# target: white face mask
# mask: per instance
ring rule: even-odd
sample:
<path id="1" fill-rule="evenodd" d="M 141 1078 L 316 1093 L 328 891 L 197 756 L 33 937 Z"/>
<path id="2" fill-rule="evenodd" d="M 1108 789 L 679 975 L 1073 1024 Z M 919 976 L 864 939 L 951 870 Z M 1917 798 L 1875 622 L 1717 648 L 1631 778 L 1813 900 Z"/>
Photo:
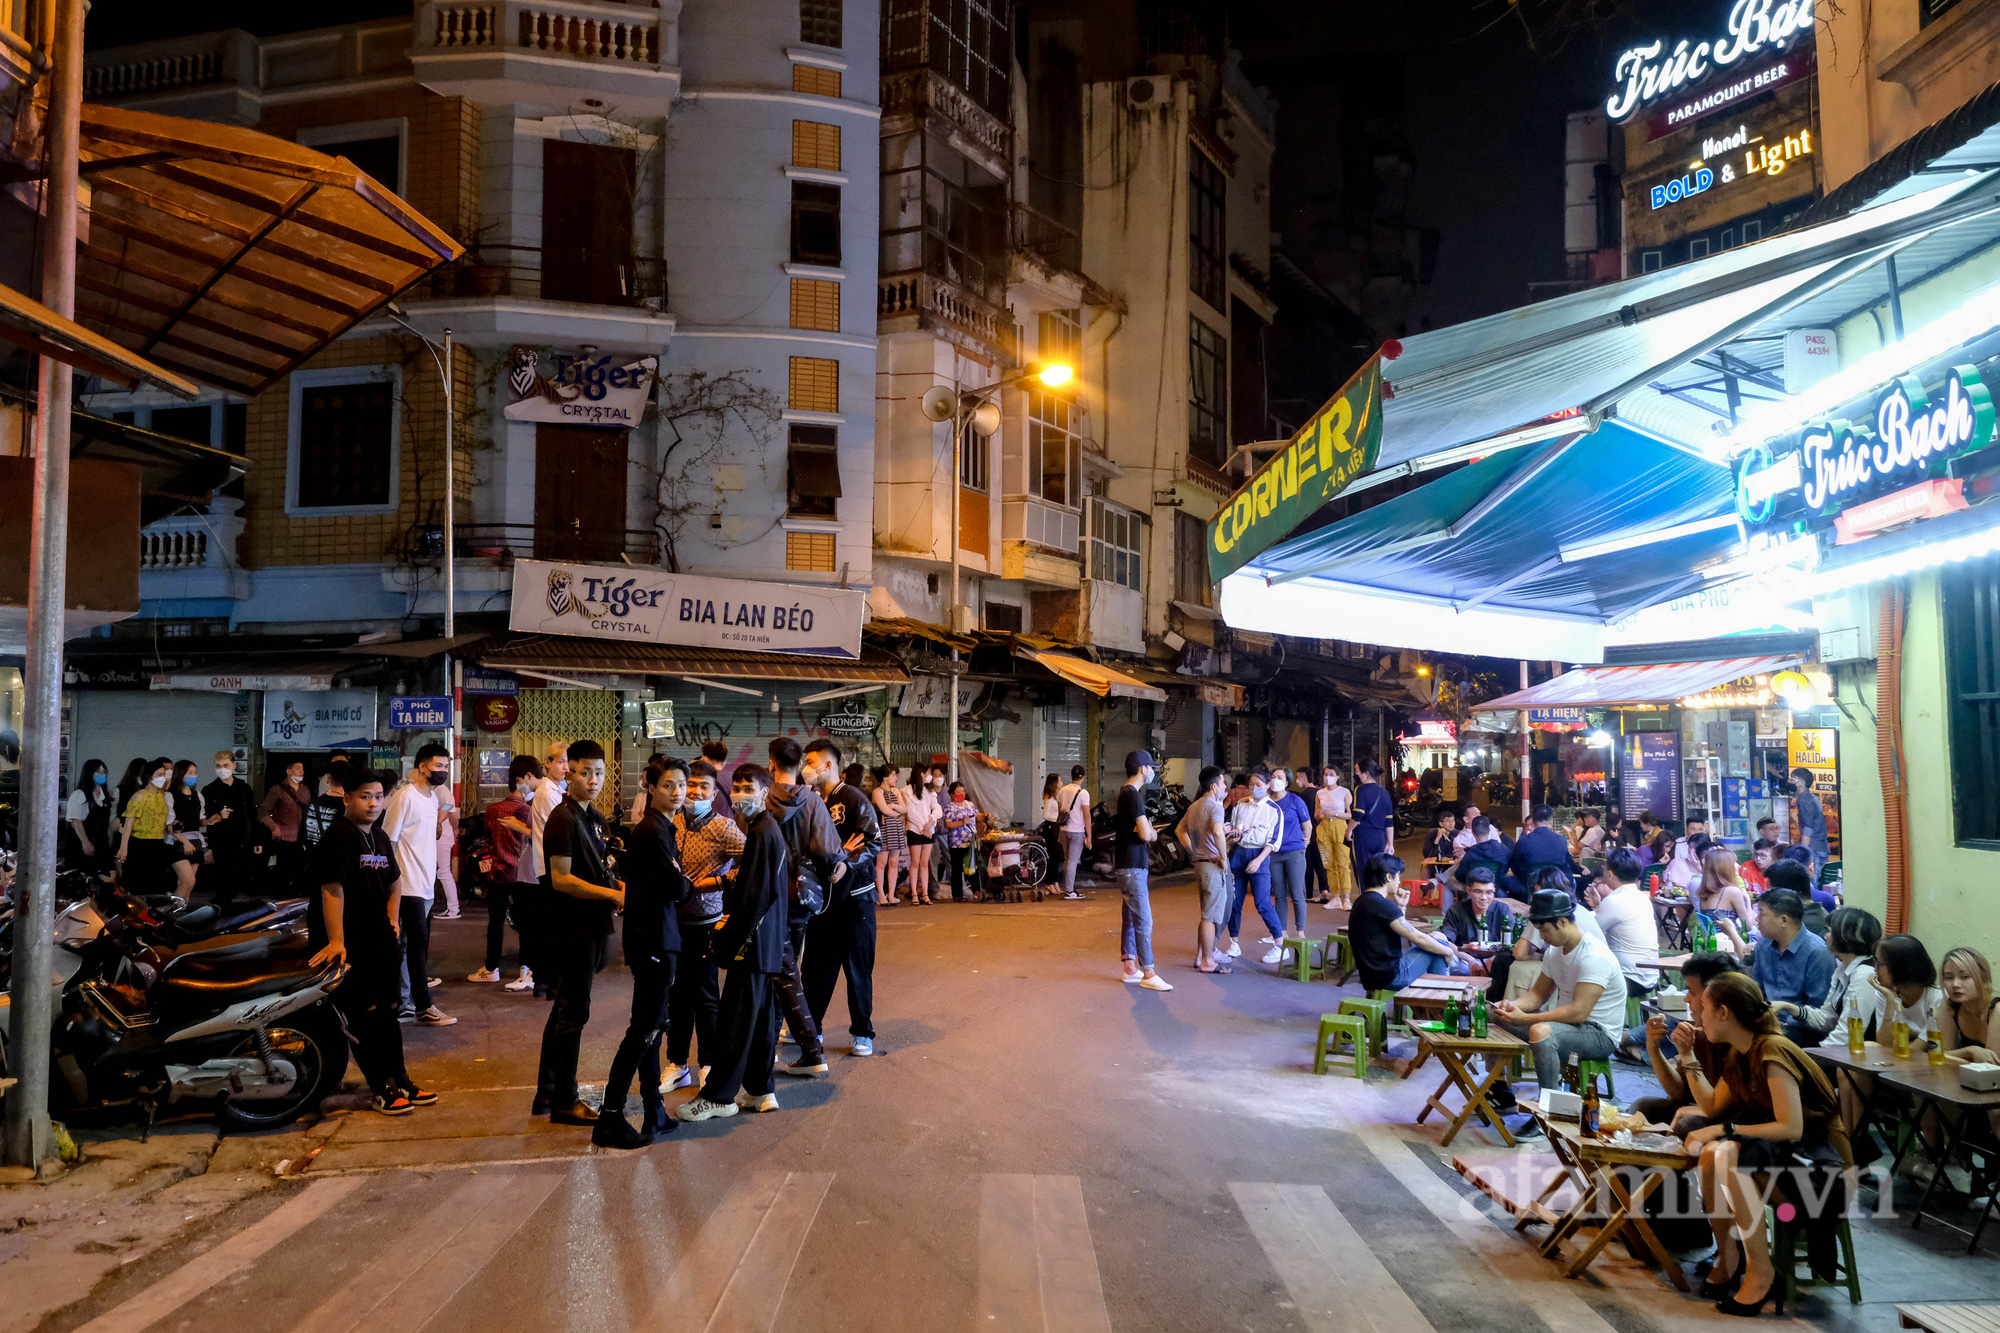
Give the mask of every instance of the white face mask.
<path id="1" fill-rule="evenodd" d="M 232 767 L 218 767 L 214 770 L 216 778 L 222 781 L 227 782 L 233 778 L 234 770 Z"/>
<path id="2" fill-rule="evenodd" d="M 169 775 L 157 775 L 150 779 L 150 785 L 156 788 L 164 789 L 168 785 Z"/>

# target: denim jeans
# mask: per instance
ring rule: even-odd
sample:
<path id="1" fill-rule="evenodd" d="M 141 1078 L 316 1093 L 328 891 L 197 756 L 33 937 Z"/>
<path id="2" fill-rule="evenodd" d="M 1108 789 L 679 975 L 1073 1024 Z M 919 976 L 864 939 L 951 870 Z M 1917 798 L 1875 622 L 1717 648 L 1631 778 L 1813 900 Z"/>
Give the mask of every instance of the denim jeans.
<path id="1" fill-rule="evenodd" d="M 1135 959 L 1142 968 L 1151 968 L 1154 963 L 1152 945 L 1152 918 L 1149 895 L 1148 869 L 1120 869 L 1115 872 L 1122 899 L 1121 920 L 1121 958 Z"/>
<path id="2" fill-rule="evenodd" d="M 1232 938 L 1240 937 L 1242 912 L 1246 897 L 1254 896 L 1258 912 L 1274 940 L 1284 935 L 1283 923 L 1273 906 L 1270 887 L 1270 857 L 1254 873 L 1246 868 L 1262 853 L 1262 849 L 1238 847 L 1231 853 L 1231 865 L 1236 881 L 1236 898 L 1231 912 L 1229 925 Z"/>
<path id="3" fill-rule="evenodd" d="M 1449 959 L 1443 955 L 1435 954 L 1411 945 L 1403 952 L 1391 989 L 1400 990 L 1410 985 L 1419 977 L 1426 975 L 1441 975 L 1446 973 L 1449 966 Z"/>
<path id="4" fill-rule="evenodd" d="M 1281 851 L 1273 853 L 1267 866 L 1272 872 L 1272 897 L 1281 925 L 1288 918 L 1287 903 L 1291 904 L 1289 915 L 1295 934 L 1303 936 L 1307 933 L 1306 910 L 1308 888 L 1305 850 Z"/>
<path id="5" fill-rule="evenodd" d="M 1075 881 L 1081 857 L 1085 849 L 1086 834 L 1079 831 L 1065 831 L 1060 836 L 1063 852 L 1061 880 L 1064 893 L 1075 893 Z"/>
<path id="6" fill-rule="evenodd" d="M 1540 1042 L 1530 1041 L 1530 1048 L 1535 1064 L 1538 1083 L 1543 1091 L 1561 1088 L 1563 1071 L 1570 1057 L 1599 1060 L 1608 1059 L 1614 1048 L 1613 1036 L 1595 1023 L 1586 1022 L 1581 1024 L 1549 1023 L 1550 1035 Z M 1530 1014 L 1527 1022 L 1501 1024 L 1516 1035 L 1527 1041 L 1532 1026 L 1546 1021 Z"/>

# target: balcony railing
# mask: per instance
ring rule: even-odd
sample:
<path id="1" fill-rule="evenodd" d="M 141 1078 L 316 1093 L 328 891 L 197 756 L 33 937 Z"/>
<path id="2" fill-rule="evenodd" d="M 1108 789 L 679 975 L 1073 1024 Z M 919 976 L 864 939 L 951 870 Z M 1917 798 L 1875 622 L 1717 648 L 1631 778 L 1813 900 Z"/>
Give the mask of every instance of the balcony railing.
<path id="1" fill-rule="evenodd" d="M 949 281 L 926 274 L 908 273 L 878 278 L 878 319 L 886 320 L 904 316 L 926 317 L 943 321 L 994 348 L 1004 350 L 1011 342 L 1011 327 L 1005 312 Z"/>
<path id="2" fill-rule="evenodd" d="M 928 68 L 883 75 L 881 82 L 882 112 L 885 120 L 900 115 L 936 114 L 949 122 L 963 134 L 966 147 L 1000 180 L 1009 175 L 1011 132 L 1006 122 L 985 111 L 972 97 Z"/>
<path id="3" fill-rule="evenodd" d="M 44 64 L 44 58 L 38 47 L 42 25 L 42 0 L 0 0 L 0 75 L 0 89 L 30 84 L 36 78 L 38 68 Z"/>
<path id="4" fill-rule="evenodd" d="M 205 515 L 189 514 L 161 519 L 143 528 L 139 535 L 140 544 L 139 567 L 142 573 L 221 569 L 234 567 L 233 548 L 245 522 L 236 514 Z"/>
<path id="5" fill-rule="evenodd" d="M 528 558 L 533 559 L 614 562 L 625 556 L 636 564 L 652 565 L 657 559 L 658 537 L 653 529 L 625 530 L 594 527 L 579 520 L 550 520 L 532 524 L 470 523 L 455 526 L 457 553 L 462 557 L 499 559 Z"/>
<path id="6" fill-rule="evenodd" d="M 85 56 L 84 95 L 91 100 L 109 101 L 172 92 L 231 82 L 247 87 L 258 87 L 257 39 L 242 30 L 226 30 L 113 48 Z"/>
<path id="7" fill-rule="evenodd" d="M 440 294 L 464 297 L 500 296 L 640 308 L 663 312 L 669 303 L 666 263 L 663 258 L 594 252 L 572 248 L 551 252 L 531 247 L 486 244 L 474 246 L 455 264 L 435 279 Z"/>
<path id="8" fill-rule="evenodd" d="M 499 0 L 488 4 L 435 3 L 418 6 L 418 43 L 442 50 L 497 48 L 568 58 L 658 69 L 663 59 L 660 10 L 621 3 L 595 3 L 589 0 Z"/>
<path id="9" fill-rule="evenodd" d="M 1017 250 L 1033 254 L 1049 265 L 1076 273 L 1081 271 L 1081 234 L 1046 214 L 1018 202 L 1010 206 L 1010 244 Z"/>

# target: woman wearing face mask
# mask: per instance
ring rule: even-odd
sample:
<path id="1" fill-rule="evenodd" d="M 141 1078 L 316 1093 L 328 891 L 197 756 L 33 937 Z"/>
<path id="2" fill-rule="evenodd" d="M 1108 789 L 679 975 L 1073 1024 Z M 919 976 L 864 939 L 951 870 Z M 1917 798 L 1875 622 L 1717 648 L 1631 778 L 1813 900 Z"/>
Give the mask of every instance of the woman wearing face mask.
<path id="1" fill-rule="evenodd" d="M 170 835 L 174 812 L 166 790 L 173 774 L 173 761 L 164 757 L 151 761 L 145 779 L 122 813 L 117 860 L 121 869 L 121 881 L 128 891 L 140 896 L 169 893 L 177 881 L 175 867 L 181 860 L 181 851 Z"/>
<path id="2" fill-rule="evenodd" d="M 206 810 L 199 788 L 198 768 L 192 760 L 175 762 L 167 789 L 174 813 L 173 835 L 183 857 L 176 867 L 181 897 L 192 893 L 198 869 L 209 857 L 204 829 Z"/>
<path id="3" fill-rule="evenodd" d="M 928 905 L 934 901 L 931 892 L 931 874 L 934 837 L 943 809 L 928 785 L 927 772 L 925 766 L 913 766 L 910 772 L 910 786 L 904 792 L 906 833 L 909 850 L 909 879 L 913 902 Z"/>
<path id="4" fill-rule="evenodd" d="M 877 881 L 878 905 L 896 905 L 899 901 L 896 892 L 898 871 L 908 867 L 910 859 L 904 816 L 906 792 L 902 789 L 899 771 L 892 765 L 882 765 L 873 771 L 878 783 L 873 796 L 882 828 L 882 848 L 878 855 L 878 872 Z"/>
<path id="5" fill-rule="evenodd" d="M 140 789 L 146 785 L 146 777 L 149 771 L 149 761 L 143 756 L 131 759 L 117 784 L 113 806 L 114 812 L 121 813 Z"/>
<path id="6" fill-rule="evenodd" d="M 93 759 L 86 762 L 78 778 L 78 785 L 67 797 L 64 830 L 69 845 L 65 850 L 73 864 L 93 874 L 101 874 L 112 865 L 112 796 L 109 788 L 108 769 L 103 760 Z"/>

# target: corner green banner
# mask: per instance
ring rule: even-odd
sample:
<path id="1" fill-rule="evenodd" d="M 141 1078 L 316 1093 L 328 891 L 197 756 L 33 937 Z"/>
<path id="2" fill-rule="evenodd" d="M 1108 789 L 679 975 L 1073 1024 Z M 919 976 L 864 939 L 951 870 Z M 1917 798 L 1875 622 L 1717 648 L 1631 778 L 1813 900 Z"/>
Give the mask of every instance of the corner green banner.
<path id="1" fill-rule="evenodd" d="M 1260 468 L 1217 512 L 1207 526 L 1207 557 L 1211 580 L 1216 583 L 1289 535 L 1325 502 L 1333 498 L 1378 462 L 1382 431 L 1382 383 L 1379 357 L 1372 357 L 1283 448 Z"/>

